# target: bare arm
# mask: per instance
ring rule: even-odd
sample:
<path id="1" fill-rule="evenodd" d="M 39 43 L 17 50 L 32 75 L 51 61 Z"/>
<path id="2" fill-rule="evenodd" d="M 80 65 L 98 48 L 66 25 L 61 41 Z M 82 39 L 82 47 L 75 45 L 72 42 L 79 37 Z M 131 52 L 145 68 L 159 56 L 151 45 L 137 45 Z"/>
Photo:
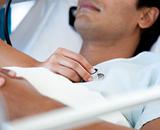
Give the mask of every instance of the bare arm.
<path id="1" fill-rule="evenodd" d="M 22 78 L 13 77 L 15 78 L 13 78 L 8 75 L 9 74 L 4 74 L 4 72 L 0 72 L 0 77 L 3 77 L 5 80 L 5 84 L 2 85 L 0 89 L 0 93 L 4 98 L 7 109 L 8 116 L 9 120 L 14 120 L 20 118 L 26 117 L 27 116 L 31 116 L 40 113 L 45 112 L 50 110 L 59 108 L 64 107 L 64 105 L 58 102 L 47 97 L 42 95 L 33 88 L 32 85 Z"/>
<path id="2" fill-rule="evenodd" d="M 13 48 L 6 44 L 1 40 L 0 41 L 0 54 L 1 52 L 0 57 L 0 67 L 7 66 L 17 66 L 26 67 L 30 67 L 39 66 L 37 65 L 41 63 L 39 62 L 38 61 L 23 53 Z"/>

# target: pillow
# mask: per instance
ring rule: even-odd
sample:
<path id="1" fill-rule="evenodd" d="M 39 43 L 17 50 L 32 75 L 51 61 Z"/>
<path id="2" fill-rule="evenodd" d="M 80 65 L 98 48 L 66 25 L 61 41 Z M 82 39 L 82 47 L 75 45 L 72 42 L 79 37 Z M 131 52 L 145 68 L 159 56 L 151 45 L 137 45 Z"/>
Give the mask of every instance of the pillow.
<path id="1" fill-rule="evenodd" d="M 160 35 L 157 41 L 153 46 L 151 49 L 152 52 L 155 52 L 160 53 Z"/>
<path id="2" fill-rule="evenodd" d="M 81 45 L 82 41 L 81 38 L 69 24 L 69 10 L 71 6 L 75 6 L 77 4 L 77 0 L 55 0 L 53 1 L 46 0 L 42 1 L 37 1 L 28 14 L 17 28 L 12 34 L 11 38 L 13 42 L 13 46 L 18 49 L 39 60 L 43 60 L 47 58 L 59 47 L 62 47 L 70 49 L 76 52 L 79 52 Z"/>

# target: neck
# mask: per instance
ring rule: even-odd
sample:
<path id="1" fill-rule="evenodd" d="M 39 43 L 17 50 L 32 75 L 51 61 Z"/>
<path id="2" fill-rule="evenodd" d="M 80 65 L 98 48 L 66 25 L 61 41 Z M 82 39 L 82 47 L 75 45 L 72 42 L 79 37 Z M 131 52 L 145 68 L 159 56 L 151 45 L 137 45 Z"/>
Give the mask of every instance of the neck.
<path id="1" fill-rule="evenodd" d="M 82 55 L 93 65 L 95 65 L 102 62 L 112 59 L 117 58 L 128 58 L 133 56 L 138 44 L 139 40 L 138 38 L 126 38 L 128 39 L 123 39 L 115 41 L 98 41 L 84 40 L 80 53 Z"/>

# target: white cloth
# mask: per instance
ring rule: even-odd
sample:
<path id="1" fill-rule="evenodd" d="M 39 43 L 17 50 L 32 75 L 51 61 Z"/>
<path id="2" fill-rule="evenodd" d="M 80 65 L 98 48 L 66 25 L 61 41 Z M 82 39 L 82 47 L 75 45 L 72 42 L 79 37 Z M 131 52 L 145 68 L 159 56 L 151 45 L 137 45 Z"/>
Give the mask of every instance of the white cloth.
<path id="1" fill-rule="evenodd" d="M 70 107 L 77 109 L 82 109 L 89 105 L 90 104 L 96 104 L 96 103 L 105 101 L 103 96 L 95 91 L 91 91 L 86 87 L 84 86 L 86 85 L 73 83 L 64 77 L 61 76 L 53 73 L 48 70 L 49 69 L 43 68 L 23 68 L 13 67 L 9 67 L 9 69 L 16 71 L 17 75 L 23 77 L 27 80 L 42 94 L 60 102 Z M 128 122 L 123 115 L 119 112 L 115 112 L 105 116 L 100 117 L 100 119 L 111 122 L 117 124 L 119 124 L 130 127 L 129 123 Z"/>
<path id="2" fill-rule="evenodd" d="M 67 79 L 59 75 L 54 74 L 47 70 L 42 68 L 13 68 L 19 75 L 24 77 L 30 82 L 43 94 L 58 100 L 59 101 L 72 107 L 77 108 L 82 107 L 91 103 L 95 103 L 103 100 L 103 98 L 119 93 L 128 92 L 134 91 L 140 89 L 146 89 L 152 86 L 160 84 L 160 55 L 147 52 L 145 52 L 133 58 L 129 59 L 116 59 L 108 61 L 102 63 L 97 65 L 96 68 L 98 68 L 101 73 L 105 74 L 105 78 L 102 80 L 98 80 L 90 82 L 84 83 L 72 83 Z M 150 103 L 146 105 L 142 105 L 129 111 L 123 113 L 132 126 L 134 128 L 138 129 L 142 127 L 147 122 L 160 117 L 160 102 L 156 103 Z"/>
<path id="3" fill-rule="evenodd" d="M 155 44 L 152 46 L 151 51 L 154 52 L 160 53 L 160 35 L 159 37 Z"/>

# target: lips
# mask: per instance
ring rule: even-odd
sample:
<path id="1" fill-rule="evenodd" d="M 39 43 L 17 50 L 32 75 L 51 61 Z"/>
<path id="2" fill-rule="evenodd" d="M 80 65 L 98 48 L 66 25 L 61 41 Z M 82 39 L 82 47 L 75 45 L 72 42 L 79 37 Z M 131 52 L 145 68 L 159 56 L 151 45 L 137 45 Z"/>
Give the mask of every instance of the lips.
<path id="1" fill-rule="evenodd" d="M 94 11 L 100 12 L 100 10 L 95 3 L 92 2 L 88 0 L 83 0 L 85 1 L 81 1 L 79 4 L 79 9 L 81 10 L 82 9 L 86 9 Z"/>

